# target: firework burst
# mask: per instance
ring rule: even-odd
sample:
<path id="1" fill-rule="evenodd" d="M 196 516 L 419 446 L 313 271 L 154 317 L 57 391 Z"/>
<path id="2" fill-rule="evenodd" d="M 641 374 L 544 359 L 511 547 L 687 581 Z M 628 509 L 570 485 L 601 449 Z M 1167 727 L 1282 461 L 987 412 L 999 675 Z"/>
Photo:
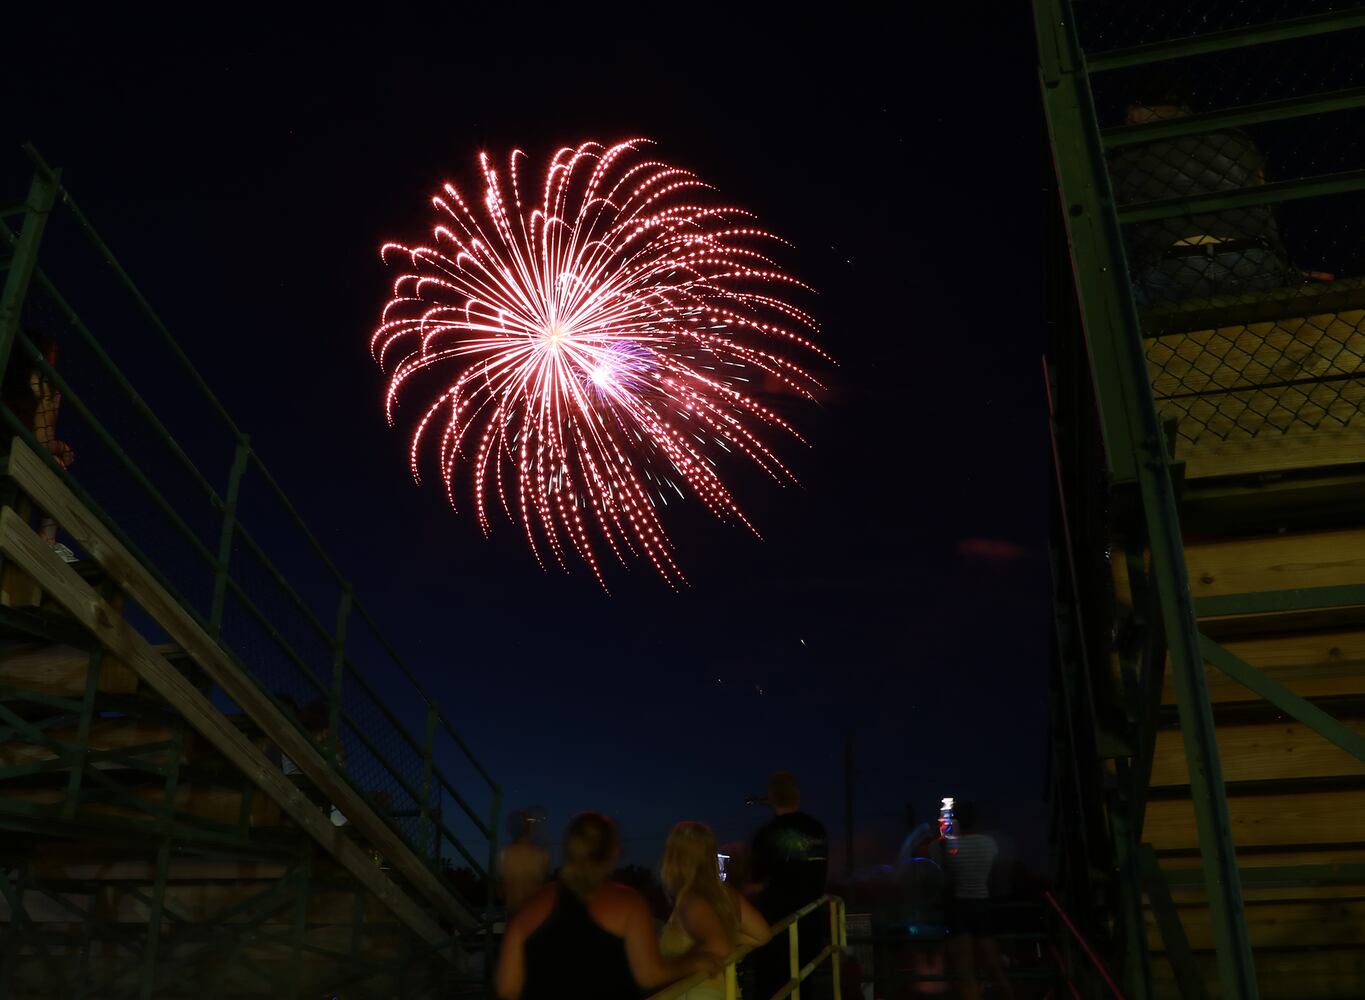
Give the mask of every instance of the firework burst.
<path id="1" fill-rule="evenodd" d="M 811 339 L 817 324 L 787 296 L 804 285 L 782 272 L 766 253 L 781 240 L 755 227 L 748 212 L 714 203 L 710 187 L 685 170 L 641 157 L 639 139 L 606 146 L 591 142 L 555 153 L 535 194 L 524 194 L 518 177 L 526 155 L 516 150 L 501 176 L 481 153 L 482 212 L 474 212 L 451 183 L 432 199 L 440 217 L 428 246 L 384 245 L 381 256 L 402 255 L 405 265 L 370 345 L 376 361 L 390 374 L 385 410 L 392 425 L 399 399 L 423 386 L 426 404 L 411 437 L 410 462 L 415 479 L 428 461 L 438 467 L 453 506 L 467 476 L 477 519 L 487 534 L 496 508 L 520 525 L 541 566 L 581 559 L 606 587 L 601 556 L 647 559 L 675 587 L 684 579 L 660 516 L 665 505 L 692 495 L 718 516 L 754 528 L 721 478 L 721 458 L 740 455 L 780 482 L 794 479 L 765 438 L 772 433 L 800 439 L 792 425 L 756 397 L 757 382 L 812 400 L 820 384 L 791 356 L 827 358 Z"/>

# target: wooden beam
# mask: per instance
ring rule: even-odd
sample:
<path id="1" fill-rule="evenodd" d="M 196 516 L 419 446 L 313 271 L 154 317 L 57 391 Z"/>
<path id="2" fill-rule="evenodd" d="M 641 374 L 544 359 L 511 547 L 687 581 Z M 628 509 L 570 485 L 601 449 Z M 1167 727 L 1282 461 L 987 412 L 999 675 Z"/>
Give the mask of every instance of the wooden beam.
<path id="1" fill-rule="evenodd" d="M 1364 763 L 1299 722 L 1287 721 L 1266 724 L 1219 726 L 1216 734 L 1224 782 L 1254 781 L 1365 775 Z M 1151 783 L 1153 787 L 1189 785 L 1188 769 L 1181 731 L 1177 727 L 1158 732 L 1154 751 Z M 1365 721 L 1346 722 L 1358 732 L 1365 733 Z"/>
<path id="2" fill-rule="evenodd" d="M 1294 532 L 1210 540 L 1190 540 L 1185 547 L 1191 597 L 1196 598 L 1330 586 L 1355 585 L 1365 581 L 1365 528 Z M 1116 553 L 1112 567 L 1116 600 L 1127 607 L 1131 602 L 1125 558 Z"/>
<path id="3" fill-rule="evenodd" d="M 243 793 L 239 790 L 208 785 L 182 784 L 176 788 L 171 805 L 176 816 L 194 816 L 229 827 L 237 823 L 241 812 Z M 65 774 L 60 774 L 61 783 L 43 787 L 30 784 L 0 786 L 0 799 L 55 807 L 66 801 Z M 110 817 L 150 821 L 151 814 L 133 804 L 99 801 L 81 804 L 76 814 L 83 819 L 94 817 Z M 281 806 L 271 799 L 258 796 L 251 801 L 249 825 L 254 828 L 279 826 L 281 819 Z M 128 795 L 154 809 L 164 802 L 164 790 L 155 786 L 127 789 Z"/>
<path id="4" fill-rule="evenodd" d="M 1329 865 L 1365 865 L 1365 846 L 1345 847 L 1329 844 L 1316 847 L 1307 847 L 1297 850 L 1259 850 L 1252 848 L 1238 847 L 1238 863 L 1240 869 L 1267 868 L 1281 868 L 1308 865 L 1312 866 Z M 1159 859 L 1163 870 L 1170 871 L 1198 869 L 1202 866 L 1198 855 L 1169 855 Z"/>
<path id="5" fill-rule="evenodd" d="M 242 672 L 217 643 L 186 612 L 22 440 L 16 437 L 11 444 L 8 472 L 24 492 L 78 542 L 104 570 L 119 589 L 126 591 L 260 728 L 341 811 L 355 830 L 362 834 L 407 881 L 457 927 L 467 929 L 478 925 L 476 919 L 426 864 L 280 710 L 255 681 Z M 11 519 L 28 530 L 13 513 Z M 215 712 L 220 727 L 223 716 Z M 95 593 L 86 585 L 85 594 Z M 328 842 L 342 839 L 336 834 Z"/>
<path id="6" fill-rule="evenodd" d="M 1223 647 L 1302 697 L 1313 698 L 1365 695 L 1365 629 L 1357 628 L 1286 633 L 1252 638 L 1235 638 L 1222 640 Z M 1211 700 L 1217 703 L 1255 700 L 1250 692 L 1216 667 L 1208 666 L 1206 670 Z M 1163 691 L 1163 705 L 1174 705 L 1174 693 L 1168 681 Z"/>
<path id="7" fill-rule="evenodd" d="M 89 652 L 60 644 L 38 642 L 15 647 L 0 654 L 0 685 L 46 694 L 80 698 L 84 693 L 90 656 Z M 99 690 L 105 693 L 134 693 L 137 688 L 137 674 L 112 655 L 106 655 L 100 665 Z"/>
<path id="8" fill-rule="evenodd" d="M 1177 458 L 1185 464 L 1185 479 L 1200 480 L 1365 464 L 1365 427 L 1357 421 L 1346 427 L 1323 425 L 1313 429 L 1300 427 L 1293 433 L 1262 434 L 1254 438 L 1240 437 L 1224 441 L 1213 437 L 1193 442 L 1183 438 L 1177 443 Z"/>
<path id="9" fill-rule="evenodd" d="M 1304 901 L 1249 903 L 1245 906 L 1246 920 L 1253 947 L 1259 949 L 1282 947 L 1330 947 L 1348 945 L 1365 945 L 1365 900 L 1332 898 Z M 1209 909 L 1201 905 L 1179 905 L 1177 910 L 1192 949 L 1207 951 L 1215 947 Z M 1163 950 L 1164 946 L 1153 915 L 1147 913 L 1149 946 L 1155 951 Z"/>
<path id="10" fill-rule="evenodd" d="M 1232 828 L 1232 839 L 1238 848 L 1240 864 L 1242 848 L 1279 846 L 1304 848 L 1310 845 L 1351 844 L 1365 843 L 1365 788 L 1317 789 L 1272 794 L 1228 795 L 1228 805 Z M 1150 800 L 1147 807 L 1142 838 L 1159 851 L 1195 849 L 1199 846 L 1192 805 L 1187 798 L 1169 800 Z"/>
<path id="11" fill-rule="evenodd" d="M 171 741 L 173 731 L 169 726 L 128 717 L 99 719 L 90 724 L 87 743 L 91 750 L 102 750 L 137 746 Z M 6 765 L 57 759 L 57 752 L 46 745 L 33 743 L 20 738 L 0 744 L 0 764 Z M 49 729 L 47 735 L 57 743 L 77 744 L 80 729 L 75 725 Z M 153 752 L 147 759 L 156 763 L 163 763 L 170 758 L 167 750 Z M 187 735 L 181 759 L 192 759 L 192 736 Z"/>
<path id="12" fill-rule="evenodd" d="M 135 671 L 209 741 L 287 812 L 291 818 L 425 941 L 437 946 L 450 942 L 450 936 L 374 864 L 373 859 L 338 828 L 178 671 L 119 615 L 115 613 L 85 581 L 53 552 L 11 508 L 0 509 L 0 551 L 40 582 L 44 590 Z M 93 545 L 101 547 L 106 570 L 119 582 L 132 575 L 133 560 L 102 531 L 85 522 L 93 519 L 64 488 L 53 490 L 50 483 L 33 498 L 91 553 Z M 156 594 L 149 594 L 153 607 L 139 594 L 136 600 L 157 618 Z M 301 759 L 292 746 L 285 749 L 296 761 Z M 73 516 L 72 506 L 80 508 L 85 517 Z"/>

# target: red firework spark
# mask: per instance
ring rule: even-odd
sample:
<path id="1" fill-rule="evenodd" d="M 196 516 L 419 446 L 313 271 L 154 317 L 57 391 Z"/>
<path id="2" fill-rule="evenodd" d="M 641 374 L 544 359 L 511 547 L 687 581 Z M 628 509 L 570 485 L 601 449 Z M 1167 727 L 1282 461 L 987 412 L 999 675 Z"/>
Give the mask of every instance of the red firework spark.
<path id="1" fill-rule="evenodd" d="M 751 384 L 765 377 L 810 400 L 820 384 L 786 352 L 827 357 L 808 337 L 817 329 L 811 315 L 787 301 L 782 292 L 806 286 L 780 271 L 763 250 L 779 239 L 750 225 L 750 213 L 709 202 L 709 187 L 687 171 L 636 155 L 643 139 L 606 146 L 590 142 L 554 153 L 538 200 L 524 202 L 518 179 L 519 150 L 511 154 L 505 181 L 481 153 L 484 199 L 480 216 L 450 183 L 432 201 L 441 214 L 429 246 L 384 245 L 406 256 L 411 268 L 398 278 L 370 347 L 377 362 L 391 373 L 385 407 L 391 425 L 398 397 L 418 373 L 436 372 L 443 386 L 416 425 L 409 450 L 412 473 L 419 480 L 424 443 L 437 438 L 440 471 L 455 505 L 457 472 L 468 469 L 478 521 L 489 532 L 491 497 L 523 530 L 542 567 L 546 549 L 565 570 L 572 550 L 606 587 L 599 555 L 603 542 L 620 562 L 644 555 L 672 586 L 684 581 L 660 516 L 662 507 L 691 493 L 717 515 L 754 529 L 718 473 L 718 453 L 742 454 L 778 481 L 795 478 L 759 434 L 775 429 L 800 439 L 790 424 L 750 394 Z"/>

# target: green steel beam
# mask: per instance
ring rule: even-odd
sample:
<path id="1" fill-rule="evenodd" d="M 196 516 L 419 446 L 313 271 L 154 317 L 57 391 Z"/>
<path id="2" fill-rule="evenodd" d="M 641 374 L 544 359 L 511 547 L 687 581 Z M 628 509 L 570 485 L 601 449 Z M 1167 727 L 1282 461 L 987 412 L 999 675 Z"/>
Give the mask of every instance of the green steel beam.
<path id="1" fill-rule="evenodd" d="M 1115 916 L 1125 943 L 1120 956 L 1120 973 L 1125 984 L 1127 1000 L 1152 1000 L 1151 974 L 1147 944 L 1147 932 L 1142 903 L 1142 880 L 1137 832 L 1130 822 L 1131 811 L 1121 799 L 1128 776 L 1125 772 L 1130 770 L 1122 760 L 1116 762 L 1120 787 L 1110 793 L 1121 798 L 1109 812 L 1118 873 L 1119 903 Z"/>
<path id="2" fill-rule="evenodd" d="M 428 844 L 428 833 L 432 828 L 431 822 L 433 785 L 432 781 L 433 747 L 437 721 L 437 711 L 435 705 L 427 704 L 427 721 L 422 755 L 423 761 L 423 770 L 419 811 L 419 829 L 418 840 L 424 857 L 440 862 L 439 838 L 433 835 L 431 839 L 434 843 Z"/>
<path id="3" fill-rule="evenodd" d="M 0 870 L 0 892 L 9 908 L 11 916 L 10 921 L 13 926 L 25 928 L 29 931 L 36 950 L 41 953 L 50 973 L 59 980 L 60 970 L 53 956 L 29 917 L 24 899 L 27 891 L 25 873 L 21 867 L 15 871 L 14 884 L 10 884 L 9 875 L 5 872 Z M 16 947 L 10 955 L 16 967 L 19 963 L 19 933 L 12 931 L 6 934 L 6 939 Z M 7 992 L 3 995 L 7 998 L 13 993 Z"/>
<path id="4" fill-rule="evenodd" d="M 1183 1000 L 1207 1000 L 1208 994 L 1178 912 L 1170 893 L 1168 883 L 1150 844 L 1144 843 L 1137 849 L 1143 882 L 1172 969 Z"/>
<path id="5" fill-rule="evenodd" d="M 1107 149 L 1221 130 L 1232 129 L 1275 121 L 1312 116 L 1365 107 L 1365 86 L 1328 93 L 1272 101 L 1225 110 L 1183 116 L 1145 123 L 1107 128 L 1101 131 L 1102 144 Z"/>
<path id="6" fill-rule="evenodd" d="M 150 1000 L 157 980 L 157 960 L 165 902 L 166 883 L 168 877 L 174 825 L 174 803 L 178 782 L 183 740 L 183 722 L 174 728 L 171 753 L 172 766 L 168 768 L 163 793 L 164 816 L 158 848 L 153 890 L 147 930 L 147 944 L 140 984 L 140 1000 Z"/>
<path id="7" fill-rule="evenodd" d="M 1365 605 L 1365 584 L 1334 586 L 1234 594 L 1197 598 L 1193 602 L 1196 614 L 1201 618 L 1270 614 L 1352 607 Z"/>
<path id="8" fill-rule="evenodd" d="M 332 642 L 333 654 L 331 686 L 328 693 L 329 711 L 328 744 L 327 751 L 334 762 L 338 761 L 338 745 L 342 711 L 342 686 L 346 663 L 345 650 L 347 629 L 352 607 L 352 592 L 349 585 L 343 584 L 338 604 L 336 626 Z"/>
<path id="9" fill-rule="evenodd" d="M 300 877 L 300 886 L 294 901 L 290 942 L 292 946 L 294 975 L 292 985 L 292 995 L 297 1000 L 303 995 L 304 983 L 304 972 L 302 954 L 306 930 L 310 880 L 312 872 L 313 846 L 310 841 L 299 867 Z"/>
<path id="10" fill-rule="evenodd" d="M 23 226 L 14 244 L 14 251 L 0 295 L 0 378 L 5 373 L 9 357 L 19 332 L 22 310 L 36 266 L 41 238 L 60 188 L 58 174 L 49 170 L 35 171 L 26 202 Z"/>
<path id="11" fill-rule="evenodd" d="M 1105 223 L 1113 208 L 1106 174 L 1099 168 L 1099 153 L 1092 150 L 1084 120 L 1092 117 L 1088 87 L 1068 38 L 1070 11 L 1065 0 L 1035 0 L 1035 10 L 1038 26 L 1043 98 L 1068 237 L 1074 259 L 1104 262 L 1097 268 L 1074 269 L 1081 309 L 1087 325 L 1120 325 L 1123 321 L 1121 299 L 1116 299 L 1103 271 L 1117 268 L 1119 274 L 1128 274 L 1121 241 L 1110 238 Z M 1129 411 L 1118 393 L 1097 393 L 1101 433 L 1110 472 L 1115 482 L 1130 483 L 1136 479 L 1135 457 L 1127 443 L 1134 437 Z M 1096 385 L 1117 385 L 1121 380 L 1113 353 L 1090 351 L 1089 358 Z"/>
<path id="12" fill-rule="evenodd" d="M 1214 213 L 1263 205 L 1365 191 L 1365 169 L 1361 169 L 1276 182 L 1196 196 L 1183 196 L 1126 204 L 1117 209 L 1118 220 L 1122 225 L 1209 213 Z"/>
<path id="13" fill-rule="evenodd" d="M 1062 197 L 1085 336 L 1090 351 L 1108 454 L 1116 480 L 1127 474 L 1136 481 L 1152 557 L 1152 577 L 1165 630 L 1184 741 L 1201 856 L 1207 882 L 1220 982 L 1224 995 L 1253 1000 L 1259 995 L 1240 886 L 1212 713 L 1190 596 L 1177 503 L 1163 431 L 1153 400 L 1140 331 L 1092 101 L 1068 0 L 1036 0 L 1042 91 Z"/>
<path id="14" fill-rule="evenodd" d="M 98 683 L 103 663 L 104 651 L 102 645 L 91 652 L 88 659 L 86 683 L 76 742 L 82 757 L 72 768 L 61 815 L 63 819 L 70 820 L 74 818 L 80 788 L 89 749 L 89 732 L 98 690 Z"/>
<path id="15" fill-rule="evenodd" d="M 1300 38 L 1365 27 L 1365 8 L 1350 9 L 1190 36 L 1086 55 L 1086 70 L 1095 73 Z"/>
<path id="16" fill-rule="evenodd" d="M 224 507 L 217 562 L 214 569 L 214 585 L 209 616 L 210 634 L 216 638 L 220 636 L 227 589 L 234 531 L 236 527 L 236 514 L 241 481 L 249 460 L 250 452 L 249 440 L 244 434 L 235 445 L 233 462 L 230 469 Z"/>
<path id="17" fill-rule="evenodd" d="M 1234 680 L 1365 764 L 1365 736 L 1341 722 L 1207 637 L 1200 635 L 1200 643 L 1205 660 L 1222 671 Z"/>

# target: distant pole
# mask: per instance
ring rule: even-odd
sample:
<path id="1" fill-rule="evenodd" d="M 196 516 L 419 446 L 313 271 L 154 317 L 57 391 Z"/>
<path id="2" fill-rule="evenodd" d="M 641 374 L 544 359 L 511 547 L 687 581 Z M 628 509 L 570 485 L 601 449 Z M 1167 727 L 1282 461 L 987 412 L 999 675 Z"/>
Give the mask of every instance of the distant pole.
<path id="1" fill-rule="evenodd" d="M 845 816 L 846 856 L 846 871 L 851 874 L 854 867 L 854 736 L 852 727 L 846 730 L 845 751 Z"/>

